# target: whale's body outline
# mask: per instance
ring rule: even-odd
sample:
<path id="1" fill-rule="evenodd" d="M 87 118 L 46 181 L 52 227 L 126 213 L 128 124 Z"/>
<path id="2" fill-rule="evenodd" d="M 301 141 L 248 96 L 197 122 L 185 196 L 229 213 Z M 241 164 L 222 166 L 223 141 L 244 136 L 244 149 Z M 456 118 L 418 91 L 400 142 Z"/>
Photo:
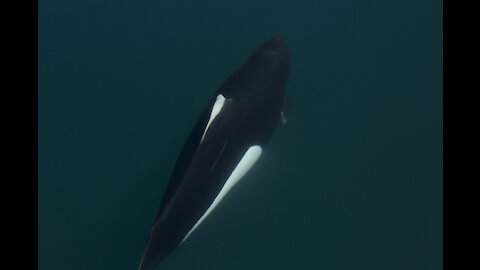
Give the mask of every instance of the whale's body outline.
<path id="1" fill-rule="evenodd" d="M 247 60 L 244 64 L 227 79 L 217 91 L 200 117 L 183 146 L 172 173 L 146 247 L 139 266 L 138 270 L 152 270 L 158 262 L 169 254 L 190 235 L 215 207 L 227 193 L 255 163 L 273 133 L 281 115 L 282 107 L 286 100 L 285 90 L 290 64 L 289 54 L 284 38 L 275 36 L 261 45 Z"/>

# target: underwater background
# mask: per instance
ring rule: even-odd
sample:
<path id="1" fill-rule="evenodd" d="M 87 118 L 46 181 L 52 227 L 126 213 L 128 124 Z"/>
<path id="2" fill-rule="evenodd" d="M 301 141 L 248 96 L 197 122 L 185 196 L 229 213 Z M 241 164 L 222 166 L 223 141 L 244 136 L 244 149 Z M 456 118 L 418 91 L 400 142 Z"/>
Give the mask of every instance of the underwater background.
<path id="1" fill-rule="evenodd" d="M 291 68 L 286 91 L 290 102 L 289 120 L 285 127 L 280 123 L 258 162 L 187 240 L 158 265 L 159 269 L 441 269 L 443 256 L 442 219 L 442 128 L 442 40 L 442 1 L 343 0 L 301 1 L 230 1 L 38 0 L 38 266 L 40 270 L 73 269 L 137 269 L 171 172 L 185 139 L 217 88 L 232 74 L 261 43 L 279 33 L 285 38 L 291 55 Z"/>

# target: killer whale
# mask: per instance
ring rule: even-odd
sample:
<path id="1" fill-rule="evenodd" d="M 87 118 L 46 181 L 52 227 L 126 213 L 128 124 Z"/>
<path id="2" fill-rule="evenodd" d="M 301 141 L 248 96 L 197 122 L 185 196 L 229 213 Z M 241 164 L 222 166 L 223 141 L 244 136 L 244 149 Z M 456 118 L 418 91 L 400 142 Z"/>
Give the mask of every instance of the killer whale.
<path id="1" fill-rule="evenodd" d="M 265 42 L 254 51 L 242 66 L 231 75 L 218 89 L 196 123 L 182 148 L 172 172 L 153 227 L 139 266 L 138 270 L 153 270 L 157 263 L 169 254 L 189 236 L 219 203 L 225 195 L 242 177 L 251 167 L 259 157 L 273 133 L 280 118 L 285 123 L 287 110 L 281 110 L 287 102 L 285 92 L 290 65 L 290 56 L 284 39 L 280 36 L 275 36 Z"/>

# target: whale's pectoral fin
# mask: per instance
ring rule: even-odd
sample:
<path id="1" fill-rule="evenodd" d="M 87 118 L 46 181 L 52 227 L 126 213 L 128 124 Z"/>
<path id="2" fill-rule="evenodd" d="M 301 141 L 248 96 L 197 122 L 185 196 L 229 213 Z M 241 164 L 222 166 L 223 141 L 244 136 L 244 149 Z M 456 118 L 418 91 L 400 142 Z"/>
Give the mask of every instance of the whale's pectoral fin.
<path id="1" fill-rule="evenodd" d="M 289 103 L 288 98 L 285 96 L 284 98 L 282 111 L 281 112 L 281 119 L 283 124 L 286 125 L 288 119 Z"/>

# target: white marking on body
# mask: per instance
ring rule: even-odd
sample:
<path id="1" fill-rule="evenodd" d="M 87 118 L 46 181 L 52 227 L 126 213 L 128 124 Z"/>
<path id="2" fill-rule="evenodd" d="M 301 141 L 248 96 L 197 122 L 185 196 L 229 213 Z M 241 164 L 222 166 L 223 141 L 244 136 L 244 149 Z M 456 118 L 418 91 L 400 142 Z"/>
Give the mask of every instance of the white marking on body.
<path id="1" fill-rule="evenodd" d="M 229 177 L 222 188 L 218 195 L 204 214 L 197 222 L 191 230 L 187 234 L 184 238 L 181 243 L 183 243 L 188 237 L 201 223 L 213 210 L 236 183 L 240 180 L 259 158 L 262 152 L 262 148 L 257 145 L 250 147 L 246 152 Z"/>
<path id="2" fill-rule="evenodd" d="M 226 99 L 222 94 L 219 94 L 217 97 L 212 109 L 212 111 L 208 122 L 202 137 L 201 141 L 203 141 L 203 139 L 211 123 L 215 118 L 222 108 Z"/>

